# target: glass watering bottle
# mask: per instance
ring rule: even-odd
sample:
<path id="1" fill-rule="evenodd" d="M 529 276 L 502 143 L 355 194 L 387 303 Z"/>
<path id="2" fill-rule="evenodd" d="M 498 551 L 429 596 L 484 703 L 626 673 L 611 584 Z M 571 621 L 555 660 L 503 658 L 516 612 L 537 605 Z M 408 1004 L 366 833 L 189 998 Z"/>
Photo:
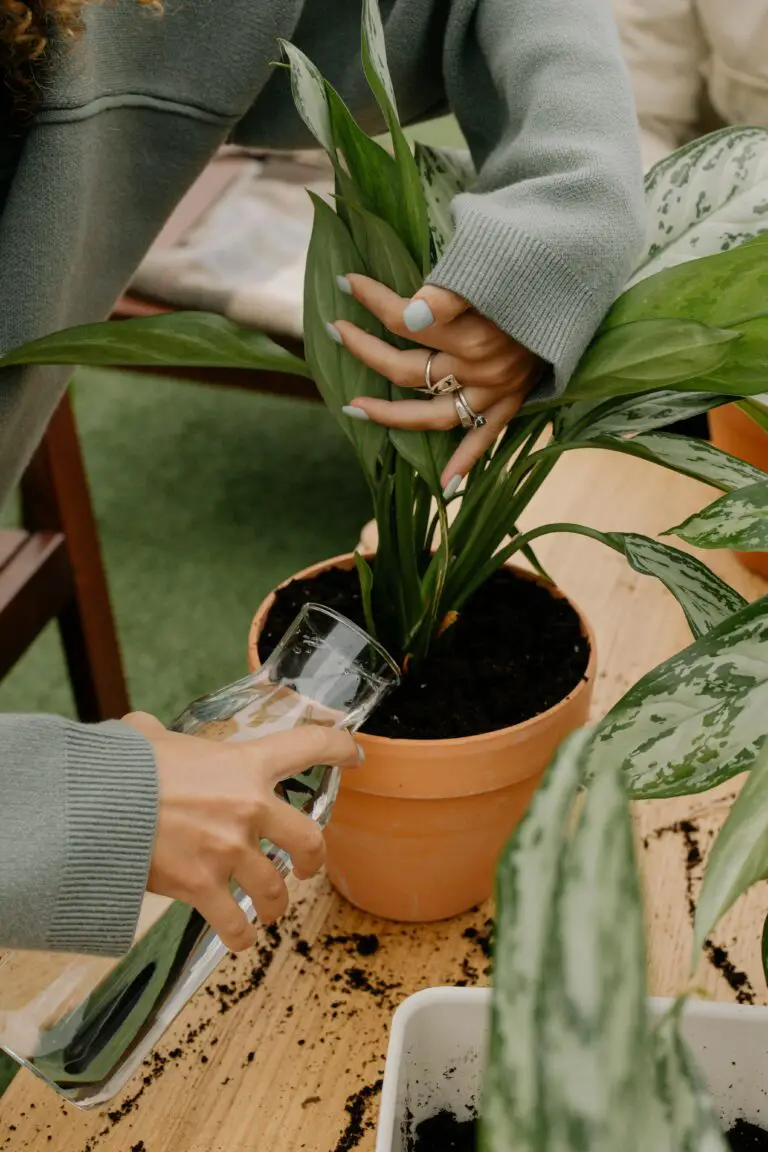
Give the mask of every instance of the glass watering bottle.
<path id="1" fill-rule="evenodd" d="M 79 1107 L 93 1107 L 110 1099 L 140 1066 L 175 1017 L 227 953 L 227 949 L 197 911 L 181 902 L 146 894 L 132 950 L 120 960 L 44 953 L 9 953 L 0 959 L 0 1046 Z M 328 608 L 307 604 L 266 663 L 252 675 L 192 703 L 171 727 L 177 731 L 224 742 L 247 741 L 310 723 L 357 730 L 387 692 L 399 682 L 398 668 L 384 650 L 363 631 Z M 335 767 L 317 766 L 277 786 L 277 795 L 324 826 L 337 794 L 339 772 Z M 289 856 L 267 841 L 261 847 L 284 876 L 292 870 Z M 237 888 L 234 895 L 251 920 L 256 919 L 252 902 Z"/>

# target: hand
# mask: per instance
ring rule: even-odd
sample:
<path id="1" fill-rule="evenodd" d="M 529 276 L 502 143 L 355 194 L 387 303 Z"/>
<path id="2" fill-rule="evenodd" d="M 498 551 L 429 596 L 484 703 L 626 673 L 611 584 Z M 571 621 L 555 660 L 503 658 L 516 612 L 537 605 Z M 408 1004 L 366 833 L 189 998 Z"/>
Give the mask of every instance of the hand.
<path id="1" fill-rule="evenodd" d="M 147 889 L 195 906 L 230 950 L 238 951 L 253 945 L 257 932 L 233 897 L 229 885 L 233 878 L 252 900 L 261 923 L 272 923 L 284 914 L 289 900 L 284 880 L 259 848 L 262 836 L 290 853 L 296 877 L 306 879 L 318 872 L 324 861 L 324 840 L 316 823 L 273 794 L 275 785 L 315 764 L 358 765 L 363 755 L 347 731 L 311 725 L 246 743 L 229 744 L 168 731 L 153 716 L 133 712 L 123 720 L 147 737 L 155 751 L 159 784 L 159 818 Z"/>
<path id="2" fill-rule="evenodd" d="M 341 279 L 339 284 L 395 334 L 411 340 L 418 331 L 426 349 L 399 350 L 347 321 L 337 320 L 328 330 L 357 358 L 401 388 L 424 388 L 428 350 L 438 350 L 430 365 L 431 380 L 436 383 L 451 374 L 462 384 L 464 395 L 472 409 L 486 418 L 485 426 L 469 431 L 446 467 L 440 480 L 447 498 L 455 493 L 462 478 L 493 444 L 520 407 L 531 389 L 541 376 L 544 365 L 540 359 L 471 308 L 465 300 L 450 291 L 432 286 L 423 287 L 409 302 L 378 282 L 361 275 L 350 275 Z M 360 396 L 343 411 L 354 419 L 371 419 L 388 427 L 423 430 L 452 428 L 461 424 L 452 395 L 416 401 L 388 401 Z"/>

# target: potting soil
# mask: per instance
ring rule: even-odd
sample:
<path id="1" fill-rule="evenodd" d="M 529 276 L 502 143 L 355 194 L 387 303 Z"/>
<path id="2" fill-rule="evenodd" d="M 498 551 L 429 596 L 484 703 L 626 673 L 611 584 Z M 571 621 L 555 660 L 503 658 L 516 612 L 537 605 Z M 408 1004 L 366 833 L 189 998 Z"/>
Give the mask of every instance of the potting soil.
<path id="1" fill-rule="evenodd" d="M 449 1111 L 444 1110 L 420 1123 L 416 1128 L 414 1136 L 408 1143 L 407 1152 L 475 1152 L 477 1133 L 477 1122 L 475 1118 L 460 1120 Z"/>
<path id="2" fill-rule="evenodd" d="M 727 1139 L 732 1152 L 768 1152 L 768 1132 L 762 1128 L 739 1119 L 727 1134 Z"/>
<path id="3" fill-rule="evenodd" d="M 558 703 L 574 689 L 584 677 L 590 652 L 575 611 L 564 599 L 554 597 L 548 589 L 501 568 L 462 610 L 456 622 L 436 640 L 426 660 L 404 677 L 402 686 L 387 697 L 363 728 L 372 735 L 409 739 L 444 739 L 466 737 L 505 728 L 534 717 Z M 278 591 L 259 644 L 261 659 L 268 656 L 306 602 L 316 602 L 334 609 L 361 626 L 365 625 L 357 572 L 335 569 L 309 580 L 294 581 Z"/>

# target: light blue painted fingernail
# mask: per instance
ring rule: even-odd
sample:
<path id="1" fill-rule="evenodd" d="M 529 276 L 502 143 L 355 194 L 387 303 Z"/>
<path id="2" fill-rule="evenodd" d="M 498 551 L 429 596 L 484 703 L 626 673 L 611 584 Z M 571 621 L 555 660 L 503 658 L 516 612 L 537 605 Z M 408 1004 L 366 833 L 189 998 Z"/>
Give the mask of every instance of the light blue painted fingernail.
<path id="1" fill-rule="evenodd" d="M 368 414 L 361 408 L 354 406 L 342 406 L 342 412 L 349 417 L 361 421 L 368 421 L 370 418 Z"/>
<path id="2" fill-rule="evenodd" d="M 417 333 L 434 324 L 435 320 L 434 316 L 428 304 L 423 299 L 417 299 L 411 301 L 405 308 L 403 314 L 403 320 L 407 328 L 412 332 Z"/>
<path id="3" fill-rule="evenodd" d="M 329 322 L 325 324 L 326 331 L 329 337 L 336 343 L 343 346 L 343 337 L 334 324 Z"/>
<path id="4" fill-rule="evenodd" d="M 463 479 L 462 475 L 455 475 L 448 482 L 443 491 L 443 497 L 446 501 L 452 498 L 456 493 Z"/>
<path id="5" fill-rule="evenodd" d="M 353 292 L 351 283 L 347 277 L 341 275 L 336 277 L 336 283 L 339 290 L 343 293 L 351 296 Z"/>

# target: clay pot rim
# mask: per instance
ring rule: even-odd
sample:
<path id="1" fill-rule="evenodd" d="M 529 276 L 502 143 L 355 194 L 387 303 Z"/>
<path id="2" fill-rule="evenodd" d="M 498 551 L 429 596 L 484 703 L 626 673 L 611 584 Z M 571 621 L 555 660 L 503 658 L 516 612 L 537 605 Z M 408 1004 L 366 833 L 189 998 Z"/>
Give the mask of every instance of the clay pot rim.
<path id="1" fill-rule="evenodd" d="M 545 587 L 553 597 L 566 600 L 578 617 L 583 635 L 589 645 L 589 660 L 582 679 L 568 694 L 548 709 L 515 725 L 470 736 L 423 740 L 375 736 L 360 731 L 355 738 L 366 745 L 383 749 L 408 748 L 426 752 L 470 743 L 476 748 L 484 743 L 507 739 L 511 736 L 523 736 L 535 727 L 544 723 L 571 704 L 574 699 L 585 690 L 594 678 L 596 669 L 596 640 L 590 623 L 578 606 L 557 586 L 535 573 L 508 562 L 504 566 L 520 577 Z M 248 635 L 248 657 L 251 670 L 259 668 L 258 641 L 278 590 L 297 580 L 310 579 L 329 569 L 336 568 L 348 570 L 354 566 L 354 553 L 345 553 L 306 567 L 284 580 L 264 598 L 253 617 Z M 371 560 L 376 553 L 362 552 L 363 559 Z"/>

